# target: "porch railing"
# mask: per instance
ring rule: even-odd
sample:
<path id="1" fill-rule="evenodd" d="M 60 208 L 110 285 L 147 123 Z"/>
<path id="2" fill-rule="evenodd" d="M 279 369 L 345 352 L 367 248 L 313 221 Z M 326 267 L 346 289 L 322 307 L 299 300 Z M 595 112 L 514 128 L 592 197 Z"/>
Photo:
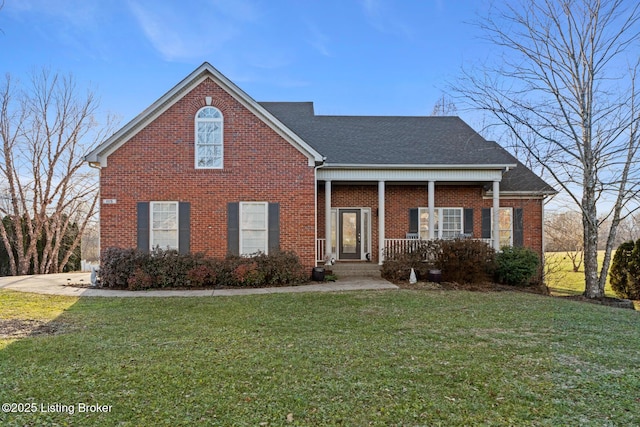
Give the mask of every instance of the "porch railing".
<path id="1" fill-rule="evenodd" d="M 426 240 L 411 238 L 409 239 L 385 239 L 385 243 L 384 252 L 385 256 L 389 257 L 395 255 L 395 254 L 412 252 L 418 248 L 421 243 Z M 491 246 L 492 244 L 492 239 L 484 239 L 474 238 L 471 240 L 477 240 L 482 241 Z"/>
<path id="2" fill-rule="evenodd" d="M 414 238 L 406 239 L 385 239 L 384 252 L 385 256 L 391 256 L 398 253 L 406 253 L 415 250 L 423 240 Z M 318 238 L 316 241 L 316 254 L 318 262 L 324 262 L 326 255 L 326 238 Z M 479 239 L 475 238 L 472 240 L 479 240 L 484 242 L 491 246 L 492 244 L 492 239 Z"/>
<path id="3" fill-rule="evenodd" d="M 326 254 L 325 249 L 326 243 L 326 239 L 324 238 L 320 238 L 316 239 L 316 253 L 317 261 L 320 262 L 324 262 L 325 260 Z"/>

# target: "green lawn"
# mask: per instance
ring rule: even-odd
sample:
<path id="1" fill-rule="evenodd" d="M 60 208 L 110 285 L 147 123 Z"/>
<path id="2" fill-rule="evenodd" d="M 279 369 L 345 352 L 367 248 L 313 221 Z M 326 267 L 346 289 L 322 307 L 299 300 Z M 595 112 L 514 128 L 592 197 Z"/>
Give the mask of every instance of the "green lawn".
<path id="1" fill-rule="evenodd" d="M 640 425 L 640 315 L 636 312 L 516 292 L 476 293 L 457 291 L 384 291 L 317 294 L 277 294 L 234 297 L 176 298 L 89 298 L 45 297 L 0 290 L 0 318 L 17 317 L 53 320 L 63 333 L 0 341 L 0 402 L 36 403 L 36 413 L 0 413 L 0 425 L 66 425 L 173 426 L 188 425 L 257 426 L 261 425 L 358 426 L 566 425 Z M 109 413 L 77 413 L 80 404 L 112 406 Z M 41 411 L 56 403 L 74 408 L 74 414 Z"/>
<path id="2" fill-rule="evenodd" d="M 571 260 L 567 256 L 565 252 L 547 252 L 545 262 L 550 263 L 552 271 L 549 277 L 547 277 L 547 283 L 553 295 L 564 296 L 581 294 L 585 291 L 584 265 L 581 265 L 578 272 L 574 272 Z M 615 293 L 611 288 L 607 279 L 607 284 L 605 288 L 605 295 L 612 297 L 616 297 Z M 598 256 L 599 268 L 601 268 L 604 251 L 599 251 Z"/>

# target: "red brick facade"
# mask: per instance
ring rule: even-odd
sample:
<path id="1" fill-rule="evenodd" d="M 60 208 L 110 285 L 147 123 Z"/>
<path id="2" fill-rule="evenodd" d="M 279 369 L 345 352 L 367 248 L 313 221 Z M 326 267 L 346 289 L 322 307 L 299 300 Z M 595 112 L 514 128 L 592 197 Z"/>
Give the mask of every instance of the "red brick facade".
<path id="1" fill-rule="evenodd" d="M 102 204 L 101 209 L 101 247 L 135 247 L 137 242 L 136 215 L 136 202 L 161 201 L 178 201 L 191 203 L 190 246 L 191 252 L 204 252 L 211 256 L 222 257 L 227 253 L 227 202 L 258 201 L 280 204 L 280 246 L 282 250 L 296 250 L 305 266 L 312 267 L 315 262 L 315 224 L 314 203 L 315 191 L 314 172 L 306 157 L 211 80 L 205 80 L 109 156 L 107 167 L 101 168 L 101 199 L 116 199 L 116 204 Z M 224 168 L 220 170 L 206 169 L 195 169 L 194 138 L 195 116 L 198 110 L 206 105 L 205 97 L 212 97 L 212 104 L 220 110 L 224 117 Z"/>

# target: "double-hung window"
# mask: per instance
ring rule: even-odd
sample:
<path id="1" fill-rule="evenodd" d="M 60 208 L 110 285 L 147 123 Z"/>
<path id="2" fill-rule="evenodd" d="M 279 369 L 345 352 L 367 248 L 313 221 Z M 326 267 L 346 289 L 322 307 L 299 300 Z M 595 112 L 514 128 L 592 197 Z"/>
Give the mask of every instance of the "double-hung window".
<path id="1" fill-rule="evenodd" d="M 463 208 L 434 208 L 434 238 L 445 239 L 451 239 L 458 238 L 463 232 Z M 429 239 L 429 208 L 419 208 L 419 233 L 421 239 Z"/>
<path id="2" fill-rule="evenodd" d="M 178 202 L 150 202 L 150 236 L 149 243 L 152 250 L 157 247 L 164 250 L 169 249 L 178 249 L 179 244 L 178 239 Z"/>
<path id="3" fill-rule="evenodd" d="M 268 203 L 262 202 L 242 202 L 240 205 L 240 255 L 247 255 L 255 254 L 259 252 L 268 253 Z"/>
<path id="4" fill-rule="evenodd" d="M 513 246 L 513 209 L 509 207 L 500 207 L 499 210 L 499 233 L 500 247 L 509 246 Z M 493 222 L 492 224 L 492 230 L 493 228 Z"/>
<path id="5" fill-rule="evenodd" d="M 208 106 L 199 110 L 196 116 L 195 125 L 195 142 L 195 167 L 201 169 L 221 169 L 223 166 L 223 118 L 222 114 L 217 108 Z"/>

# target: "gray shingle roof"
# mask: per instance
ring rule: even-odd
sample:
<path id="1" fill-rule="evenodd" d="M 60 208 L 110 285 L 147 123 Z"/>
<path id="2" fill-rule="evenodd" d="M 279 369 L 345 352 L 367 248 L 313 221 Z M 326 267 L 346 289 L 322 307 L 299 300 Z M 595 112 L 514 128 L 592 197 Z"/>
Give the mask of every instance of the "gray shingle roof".
<path id="1" fill-rule="evenodd" d="M 325 156 L 328 164 L 373 164 L 380 165 L 389 164 L 444 165 L 515 164 L 517 160 L 495 143 L 487 141 L 458 117 L 357 116 L 317 116 L 313 114 L 313 105 L 309 103 L 260 103 L 264 107 L 309 144 Z"/>
<path id="2" fill-rule="evenodd" d="M 517 165 L 517 167 L 506 173 L 501 186 L 501 191 L 513 191 L 555 193 L 552 188 L 496 143 L 486 140 L 458 117 L 356 116 L 323 116 L 314 114 L 313 102 L 261 102 L 260 104 L 307 143 L 324 156 L 328 164 L 369 165 L 470 165 L 478 167 L 484 165 Z"/>
<path id="3" fill-rule="evenodd" d="M 557 193 L 557 191 L 523 164 L 517 160 L 517 167 L 510 170 L 504 174 L 500 186 L 500 192 L 520 192 L 542 194 L 548 194 L 552 195 Z"/>

